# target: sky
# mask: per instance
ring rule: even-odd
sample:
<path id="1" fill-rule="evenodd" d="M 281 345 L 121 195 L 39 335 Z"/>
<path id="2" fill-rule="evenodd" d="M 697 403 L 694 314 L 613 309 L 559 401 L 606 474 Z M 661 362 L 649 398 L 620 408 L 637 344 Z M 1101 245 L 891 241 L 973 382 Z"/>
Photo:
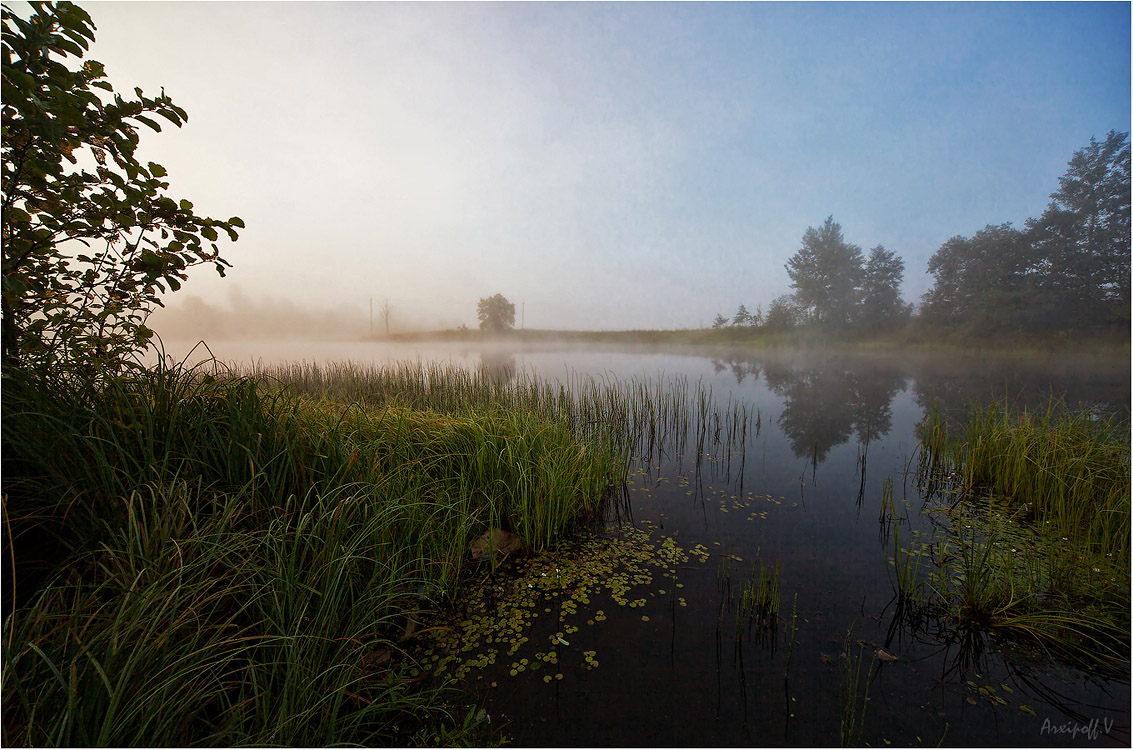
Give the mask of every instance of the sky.
<path id="1" fill-rule="evenodd" d="M 784 264 L 801 246 L 802 235 L 831 215 L 865 252 L 879 244 L 905 259 L 904 298 L 915 303 L 931 285 L 927 260 L 948 238 L 1009 221 L 1019 227 L 1042 212 L 1074 152 L 1111 130 L 1130 131 L 1130 3 L 575 3 L 92 2 L 83 4 L 98 28 L 89 57 L 101 61 L 117 91 L 165 92 L 190 115 L 184 128 L 143 133 L 139 155 L 169 169 L 172 197 L 191 199 L 200 215 L 243 218 L 248 229 L 222 252 L 234 266 L 223 280 L 206 265 L 166 305 L 191 319 L 279 307 L 366 323 L 388 299 L 392 330 L 477 326 L 476 301 L 499 292 L 516 305 L 516 327 L 570 329 L 686 328 L 710 325 L 718 311 L 730 317 L 741 303 L 752 310 L 791 290 Z"/>

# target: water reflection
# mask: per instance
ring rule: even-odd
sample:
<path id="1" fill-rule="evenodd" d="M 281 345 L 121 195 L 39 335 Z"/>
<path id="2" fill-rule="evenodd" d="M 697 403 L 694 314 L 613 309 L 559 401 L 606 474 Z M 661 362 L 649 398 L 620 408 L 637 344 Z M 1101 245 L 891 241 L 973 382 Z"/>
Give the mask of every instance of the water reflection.
<path id="1" fill-rule="evenodd" d="M 785 433 L 796 456 L 818 463 L 824 461 L 830 450 L 846 442 L 854 435 L 863 446 L 887 434 L 892 428 L 892 402 L 897 393 L 905 389 L 907 380 L 893 363 L 881 361 L 866 367 L 835 359 L 788 359 L 772 358 L 763 360 L 751 359 L 712 360 L 714 370 L 718 373 L 729 367 L 740 384 L 749 374 L 755 381 L 762 375 L 770 389 L 786 401 L 777 422 Z"/>
<path id="2" fill-rule="evenodd" d="M 517 371 L 516 358 L 512 352 L 505 350 L 496 350 L 486 349 L 480 352 L 481 362 L 479 368 L 481 376 L 502 384 L 509 382 L 515 378 Z"/>

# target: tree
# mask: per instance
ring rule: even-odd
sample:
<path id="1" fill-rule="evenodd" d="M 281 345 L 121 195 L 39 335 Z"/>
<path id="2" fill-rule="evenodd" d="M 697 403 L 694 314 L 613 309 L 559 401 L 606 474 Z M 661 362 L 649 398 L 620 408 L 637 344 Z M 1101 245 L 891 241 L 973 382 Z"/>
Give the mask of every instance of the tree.
<path id="1" fill-rule="evenodd" d="M 718 312 L 713 322 L 712 329 L 720 329 L 724 327 L 728 323 L 728 319 Z"/>
<path id="2" fill-rule="evenodd" d="M 507 301 L 502 294 L 497 293 L 491 297 L 480 299 L 477 308 L 478 317 L 480 322 L 479 327 L 483 330 L 494 333 L 500 333 L 509 330 L 514 326 L 515 318 L 515 309 L 513 304 Z"/>
<path id="3" fill-rule="evenodd" d="M 863 273 L 861 248 L 844 240 L 841 227 L 830 215 L 821 228 L 808 228 L 804 234 L 801 247 L 786 265 L 798 303 L 805 309 L 811 311 L 818 322 L 831 327 L 844 327 L 856 318 L 859 301 L 859 284 Z"/>
<path id="4" fill-rule="evenodd" d="M 781 295 L 773 300 L 769 305 L 765 318 L 765 324 L 768 328 L 777 329 L 784 329 L 793 327 L 803 322 L 804 312 L 797 303 L 794 295 Z"/>
<path id="5" fill-rule="evenodd" d="M 1110 132 L 1102 143 L 1091 138 L 1089 145 L 1074 154 L 1049 206 L 1040 217 L 1027 222 L 1028 238 L 1035 251 L 1035 286 L 1042 296 L 1048 325 L 1061 327 L 1067 324 L 1087 326 L 1107 317 L 1129 321 L 1130 291 L 1130 149 L 1127 133 Z"/>
<path id="6" fill-rule="evenodd" d="M 934 285 L 924 297 L 922 312 L 926 320 L 945 325 L 967 325 L 983 334 L 1020 327 L 1032 313 L 1033 302 L 1028 275 L 1032 255 L 1024 234 L 1007 224 L 995 226 L 989 225 L 970 238 L 956 236 L 945 242 L 928 261 L 928 272 L 934 276 Z"/>
<path id="7" fill-rule="evenodd" d="M 143 324 L 152 305 L 163 305 L 159 294 L 179 289 L 189 267 L 211 262 L 222 276 L 229 263 L 221 257 L 215 243 L 222 232 L 235 242 L 243 223 L 237 216 L 225 221 L 196 216 L 191 202 L 167 197 L 166 169 L 155 163 L 141 164 L 135 156 L 139 125 L 160 132 L 157 116 L 179 127 L 188 117 L 165 93 L 150 99 L 135 87 L 136 100 L 123 99 L 105 79 L 104 66 L 90 59 L 78 65 L 94 36 L 95 26 L 86 12 L 70 2 L 31 2 L 32 14 L 26 21 L 3 7 L 2 204 L 2 309 L 3 361 L 6 365 L 83 367 L 86 372 L 99 372 L 145 345 L 153 333 Z"/>
<path id="8" fill-rule="evenodd" d="M 860 321 L 863 326 L 874 329 L 891 327 L 904 321 L 909 316 L 909 306 L 901 300 L 900 291 L 905 266 L 903 260 L 894 253 L 879 245 L 872 249 L 863 270 L 861 288 L 861 306 Z"/>
<path id="9" fill-rule="evenodd" d="M 752 317 L 745 305 L 741 304 L 732 320 L 732 326 L 747 326 L 751 324 Z"/>

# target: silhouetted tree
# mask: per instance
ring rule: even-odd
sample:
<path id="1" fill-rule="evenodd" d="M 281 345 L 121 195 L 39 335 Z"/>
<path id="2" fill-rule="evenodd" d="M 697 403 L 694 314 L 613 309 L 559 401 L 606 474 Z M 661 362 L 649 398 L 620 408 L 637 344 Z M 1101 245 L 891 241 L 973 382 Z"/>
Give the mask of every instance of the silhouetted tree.
<path id="1" fill-rule="evenodd" d="M 909 315 L 910 306 L 901 299 L 900 290 L 905 266 L 903 260 L 894 253 L 879 245 L 872 249 L 863 271 L 861 288 L 862 302 L 860 321 L 864 327 L 876 329 L 891 327 L 904 322 Z"/>
<path id="2" fill-rule="evenodd" d="M 950 239 L 930 258 L 928 270 L 935 278 L 933 286 L 925 296 L 922 311 L 925 322 L 964 327 L 974 333 L 1052 329 L 1086 329 L 1107 323 L 1128 326 L 1130 319 L 1130 153 L 1127 133 L 1110 132 L 1103 143 L 1093 139 L 1073 156 L 1050 205 L 1038 219 L 1028 219 L 1025 233 L 1005 224 L 986 227 L 971 238 L 959 236 Z"/>
<path id="3" fill-rule="evenodd" d="M 1130 151 L 1127 133 L 1111 131 L 1102 143 L 1091 138 L 1089 145 L 1074 154 L 1049 206 L 1040 217 L 1027 222 L 1028 237 L 1035 251 L 1034 267 L 1035 285 L 1047 314 L 1043 321 L 1047 326 L 1088 325 L 1104 320 L 1129 322 L 1130 302 Z"/>
<path id="4" fill-rule="evenodd" d="M 515 308 L 502 294 L 498 293 L 490 297 L 480 299 L 478 304 L 477 311 L 481 329 L 489 332 L 498 333 L 509 330 L 514 326 L 515 318 Z"/>
<path id="5" fill-rule="evenodd" d="M 720 329 L 724 327 L 728 323 L 728 319 L 718 312 L 713 322 L 712 329 Z"/>
<path id="6" fill-rule="evenodd" d="M 162 293 L 179 290 L 189 267 L 211 263 L 222 276 L 229 263 L 221 257 L 216 243 L 222 233 L 235 242 L 244 223 L 236 216 L 225 221 L 196 215 L 191 201 L 169 197 L 166 169 L 154 162 L 142 163 L 137 154 L 140 127 L 160 131 L 159 118 L 179 128 L 189 116 L 164 93 L 151 99 L 135 88 L 136 99 L 123 98 L 106 79 L 103 64 L 84 58 L 96 27 L 85 10 L 69 2 L 31 4 L 32 14 L 25 20 L 3 6 L 2 337 L 4 363 L 69 368 L 89 376 L 114 368 L 149 341 L 153 333 L 144 323 L 153 305 L 162 306 Z"/>
<path id="7" fill-rule="evenodd" d="M 812 313 L 817 322 L 832 327 L 844 327 L 856 319 L 860 298 L 859 286 L 863 273 L 863 261 L 861 248 L 844 240 L 841 226 L 830 216 L 820 228 L 808 228 L 804 234 L 801 248 L 786 264 L 798 304 Z"/>
<path id="8" fill-rule="evenodd" d="M 945 325 L 967 325 L 978 332 L 989 333 L 1017 326 L 1028 318 L 1032 297 L 1028 272 L 1033 256 L 1025 235 L 1008 224 L 987 226 L 970 238 L 956 236 L 945 242 L 929 260 L 928 270 L 935 278 L 933 287 L 925 294 L 922 313 L 927 321 Z"/>
<path id="9" fill-rule="evenodd" d="M 803 322 L 803 312 L 796 303 L 794 295 L 787 295 L 778 296 L 770 303 L 765 318 L 765 324 L 768 328 L 777 329 L 784 329 L 793 327 Z"/>
<path id="10" fill-rule="evenodd" d="M 748 311 L 745 305 L 741 304 L 732 320 L 732 326 L 747 326 L 751 324 L 751 315 Z"/>

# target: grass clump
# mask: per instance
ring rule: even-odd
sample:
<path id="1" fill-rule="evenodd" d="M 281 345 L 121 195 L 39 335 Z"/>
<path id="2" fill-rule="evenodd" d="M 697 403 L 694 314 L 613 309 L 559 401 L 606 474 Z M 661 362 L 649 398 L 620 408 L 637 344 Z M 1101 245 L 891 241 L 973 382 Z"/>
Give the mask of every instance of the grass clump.
<path id="1" fill-rule="evenodd" d="M 1062 656 L 1108 668 L 1128 664 L 1129 615 L 1130 459 L 1127 426 L 1053 404 L 1043 413 L 1014 412 L 1002 403 L 972 410 L 962 428 L 949 427 L 937 412 L 929 414 L 919 429 L 923 453 L 922 480 L 941 498 L 950 498 L 945 514 L 953 533 L 938 549 L 942 568 L 935 587 L 963 623 L 1030 640 Z"/>
<path id="2" fill-rule="evenodd" d="M 544 548 L 578 518 L 595 514 L 625 458 L 609 433 L 583 433 L 559 415 L 485 405 L 442 413 L 393 405 L 349 406 L 312 395 L 300 398 L 258 379 L 161 364 L 135 368 L 94 387 L 56 376 L 3 372 L 4 555 L 8 585 L 3 632 L 3 741 L 10 745 L 481 744 L 494 739 L 444 684 L 415 677 L 411 641 L 465 577 L 471 541 L 490 527 L 514 530 L 533 548 Z"/>

